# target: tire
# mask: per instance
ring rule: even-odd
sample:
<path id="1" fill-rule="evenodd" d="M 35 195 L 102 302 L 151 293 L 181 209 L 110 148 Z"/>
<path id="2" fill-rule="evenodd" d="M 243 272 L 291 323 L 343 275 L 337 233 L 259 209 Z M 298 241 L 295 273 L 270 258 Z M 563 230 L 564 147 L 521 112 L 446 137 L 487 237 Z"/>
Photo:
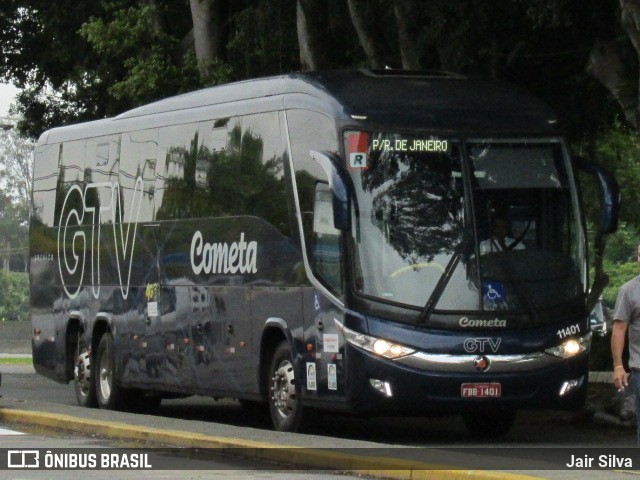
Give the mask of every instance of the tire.
<path id="1" fill-rule="evenodd" d="M 79 336 L 73 360 L 73 365 L 74 387 L 76 398 L 79 405 L 83 407 L 94 408 L 98 406 L 95 386 L 91 369 L 91 363 L 92 361 L 89 348 L 84 331 Z"/>
<path id="2" fill-rule="evenodd" d="M 273 355 L 269 372 L 268 383 L 269 410 L 274 428 L 278 431 L 294 432 L 298 430 L 302 420 L 303 408 L 299 400 L 300 396 L 300 389 L 296 381 L 291 350 L 287 342 L 283 341 L 278 346 Z"/>
<path id="3" fill-rule="evenodd" d="M 119 386 L 115 380 L 114 368 L 115 364 L 115 355 L 113 335 L 109 332 L 107 332 L 101 337 L 95 357 L 95 373 L 93 376 L 98 406 L 103 409 L 116 410 L 124 409 L 125 404 L 125 391 Z"/>
<path id="4" fill-rule="evenodd" d="M 471 413 L 467 413 L 463 414 L 463 420 L 468 431 L 475 439 L 493 439 L 502 437 L 507 434 L 513 425 L 515 420 L 516 411 L 512 410 L 498 410 L 496 411 L 482 411 Z"/>

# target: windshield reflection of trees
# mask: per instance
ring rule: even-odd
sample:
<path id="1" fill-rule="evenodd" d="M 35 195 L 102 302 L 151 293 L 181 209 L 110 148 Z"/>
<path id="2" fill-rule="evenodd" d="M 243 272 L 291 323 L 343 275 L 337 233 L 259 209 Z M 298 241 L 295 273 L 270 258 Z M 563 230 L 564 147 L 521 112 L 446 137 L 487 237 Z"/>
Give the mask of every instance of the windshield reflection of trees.
<path id="1" fill-rule="evenodd" d="M 455 151 L 450 154 L 435 154 L 396 152 L 372 152 L 370 159 L 369 168 L 362 172 L 362 189 L 373 195 L 370 222 L 378 228 L 388 244 L 408 263 L 413 264 L 423 261 L 431 262 L 436 255 L 451 254 L 462 239 L 462 185 L 458 186 L 452 174 L 453 159 L 458 157 Z"/>

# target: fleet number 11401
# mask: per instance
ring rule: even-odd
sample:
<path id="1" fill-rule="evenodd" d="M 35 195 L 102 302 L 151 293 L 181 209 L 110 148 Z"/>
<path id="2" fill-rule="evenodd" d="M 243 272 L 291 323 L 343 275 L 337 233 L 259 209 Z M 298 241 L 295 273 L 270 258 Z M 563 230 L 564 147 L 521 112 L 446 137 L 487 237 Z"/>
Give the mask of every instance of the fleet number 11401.
<path id="1" fill-rule="evenodd" d="M 561 329 L 557 331 L 557 335 L 558 335 L 560 339 L 562 339 L 570 335 L 574 335 L 580 333 L 580 326 L 576 324 Z"/>

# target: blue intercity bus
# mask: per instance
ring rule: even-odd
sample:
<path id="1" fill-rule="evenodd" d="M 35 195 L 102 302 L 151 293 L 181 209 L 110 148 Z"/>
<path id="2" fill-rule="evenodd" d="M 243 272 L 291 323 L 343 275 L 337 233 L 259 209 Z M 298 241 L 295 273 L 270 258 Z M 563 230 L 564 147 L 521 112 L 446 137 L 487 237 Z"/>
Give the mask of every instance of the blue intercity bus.
<path id="1" fill-rule="evenodd" d="M 73 381 L 79 405 L 134 410 L 158 405 L 163 398 L 197 395 L 234 398 L 247 408 L 267 407 L 277 430 L 294 431 L 311 409 L 373 416 L 461 413 L 470 432 L 480 436 L 505 434 L 519 408 L 575 409 L 586 396 L 590 342 L 587 305 L 588 277 L 586 232 L 576 171 L 581 168 L 594 178 L 602 198 L 601 232 L 616 230 L 618 201 L 616 182 L 597 165 L 570 156 L 552 111 L 528 94 L 503 83 L 441 73 L 363 70 L 286 75 L 219 86 L 163 100 L 106 119 L 48 130 L 40 137 L 35 155 L 30 244 L 31 305 L 33 360 L 37 372 L 60 382 Z"/>

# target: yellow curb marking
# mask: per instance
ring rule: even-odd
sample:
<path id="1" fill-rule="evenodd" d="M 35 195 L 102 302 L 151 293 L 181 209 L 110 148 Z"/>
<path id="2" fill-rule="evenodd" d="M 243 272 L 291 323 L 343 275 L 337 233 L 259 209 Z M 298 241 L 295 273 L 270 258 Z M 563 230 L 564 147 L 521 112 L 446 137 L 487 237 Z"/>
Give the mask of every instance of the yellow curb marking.
<path id="1" fill-rule="evenodd" d="M 321 470 L 335 470 L 382 478 L 390 478 L 400 480 L 465 480 L 469 479 L 490 480 L 538 480 L 540 478 L 511 473 L 470 470 L 451 470 L 450 466 L 432 464 L 416 461 L 377 457 L 370 457 L 316 450 L 308 448 L 281 445 L 234 438 L 219 437 L 182 431 L 178 431 L 96 420 L 88 420 L 61 414 L 53 414 L 42 412 L 0 408 L 0 420 L 12 423 L 26 423 L 88 434 L 97 434 L 113 438 L 152 442 L 190 448 L 237 448 L 246 450 L 246 457 Z"/>

